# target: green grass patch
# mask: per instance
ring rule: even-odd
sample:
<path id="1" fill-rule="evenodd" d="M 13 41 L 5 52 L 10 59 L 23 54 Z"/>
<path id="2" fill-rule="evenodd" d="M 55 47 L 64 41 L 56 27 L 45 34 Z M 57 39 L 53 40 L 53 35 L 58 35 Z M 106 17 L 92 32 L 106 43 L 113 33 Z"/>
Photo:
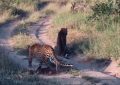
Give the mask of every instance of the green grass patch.
<path id="1" fill-rule="evenodd" d="M 92 22 L 93 25 L 93 22 L 95 27 L 88 30 L 91 32 L 89 35 L 91 39 L 90 40 L 91 44 L 90 42 L 90 49 L 88 53 L 89 54 L 90 52 L 90 55 L 100 58 L 104 58 L 109 57 L 119 58 L 120 56 L 120 38 L 119 34 L 120 32 L 119 25 L 120 27 L 119 21 L 118 19 L 116 22 L 115 18 L 116 16 L 112 16 L 113 15 L 109 16 L 105 16 L 100 19 L 101 20 L 96 20 Z M 119 16 L 116 17 L 118 17 L 119 20 L 119 18 Z"/>
<path id="2" fill-rule="evenodd" d="M 56 26 L 61 27 L 68 27 L 66 26 L 70 27 L 68 26 L 73 26 L 78 29 L 80 28 L 80 25 L 85 23 L 86 21 L 86 15 L 82 13 L 78 12 L 79 13 L 66 12 L 64 13 L 62 13 L 56 16 L 53 21 L 54 26 L 58 27 Z"/>

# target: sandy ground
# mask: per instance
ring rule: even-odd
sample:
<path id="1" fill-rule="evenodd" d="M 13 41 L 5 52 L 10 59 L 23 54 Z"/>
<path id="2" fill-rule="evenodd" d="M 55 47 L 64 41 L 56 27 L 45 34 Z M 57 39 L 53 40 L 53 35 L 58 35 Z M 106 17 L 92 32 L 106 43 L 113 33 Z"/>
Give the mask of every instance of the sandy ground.
<path id="1" fill-rule="evenodd" d="M 59 58 L 63 61 L 67 63 L 73 64 L 74 65 L 73 69 L 78 69 L 76 70 L 80 73 L 76 75 L 75 75 L 68 73 L 63 72 L 59 74 L 53 75 L 40 75 L 40 77 L 48 79 L 53 79 L 55 81 L 61 82 L 62 84 L 63 85 L 120 85 L 120 79 L 116 77 L 119 77 L 118 74 L 120 70 L 119 70 L 117 65 L 113 62 L 112 62 L 107 65 L 103 63 L 104 64 L 97 63 L 96 61 L 84 62 L 84 60 L 85 56 L 84 56 L 79 55 L 71 59 L 67 59 L 60 57 Z M 54 43 L 51 41 L 50 40 L 48 36 L 46 35 L 49 28 L 50 28 L 51 18 L 52 17 L 46 17 L 44 18 L 38 22 L 35 23 L 30 26 L 30 32 L 31 36 L 34 36 L 39 39 L 40 43 L 43 43 L 51 45 L 54 47 Z M 10 35 L 14 28 L 19 24 L 19 20 L 12 20 L 14 21 L 10 21 L 10 22 L 0 26 L 0 46 L 4 46 L 8 51 L 12 51 L 13 50 L 10 45 L 11 43 L 9 41 Z M 22 67 L 28 69 L 29 69 L 28 65 L 28 61 L 26 60 L 22 60 L 27 57 L 25 56 L 18 55 L 16 52 L 9 52 L 9 55 L 10 59 L 11 59 Z M 38 64 L 35 60 L 33 63 L 33 67 L 35 67 L 31 69 L 36 69 L 38 66 Z"/>

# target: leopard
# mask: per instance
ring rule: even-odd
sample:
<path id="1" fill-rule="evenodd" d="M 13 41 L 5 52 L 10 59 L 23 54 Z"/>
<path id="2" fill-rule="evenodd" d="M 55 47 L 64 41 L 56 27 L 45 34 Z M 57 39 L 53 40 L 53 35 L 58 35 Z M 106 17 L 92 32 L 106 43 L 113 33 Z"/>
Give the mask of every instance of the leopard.
<path id="1" fill-rule="evenodd" d="M 33 66 L 32 65 L 32 61 L 34 57 L 35 58 L 39 60 L 40 62 L 40 64 L 38 68 L 42 68 L 41 67 L 43 63 L 47 64 L 47 65 L 51 63 L 55 65 L 56 71 L 57 73 L 58 69 L 58 66 L 68 66 L 72 67 L 74 65 L 66 64 L 65 64 L 61 62 L 57 59 L 57 56 L 53 47 L 49 45 L 45 44 L 42 44 L 36 43 L 30 46 L 28 46 L 29 57 L 28 58 L 29 67 Z"/>

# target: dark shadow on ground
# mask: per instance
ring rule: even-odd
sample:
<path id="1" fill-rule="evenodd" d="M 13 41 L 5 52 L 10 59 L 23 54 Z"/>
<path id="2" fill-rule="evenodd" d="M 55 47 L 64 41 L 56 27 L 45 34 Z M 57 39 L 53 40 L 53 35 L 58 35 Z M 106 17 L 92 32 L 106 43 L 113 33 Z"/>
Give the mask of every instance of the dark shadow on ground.
<path id="1" fill-rule="evenodd" d="M 84 54 L 90 50 L 90 43 L 89 38 L 84 38 L 82 39 L 81 39 L 75 42 L 72 42 L 70 45 L 69 43 L 67 53 L 69 57 L 70 58 L 74 58 L 76 62 L 77 61 L 79 64 L 78 63 L 80 69 L 81 67 L 81 70 L 86 70 L 86 69 L 98 71 L 104 71 L 109 65 L 112 61 L 110 60 L 112 59 L 106 58 L 89 58 L 85 56 L 79 56 L 78 58 L 78 55 L 86 55 Z"/>
<path id="2" fill-rule="evenodd" d="M 27 47 L 23 49 L 15 49 L 16 52 L 17 50 L 17 54 L 20 55 L 24 56 L 28 56 L 29 52 L 28 54 L 28 50 Z"/>
<path id="3" fill-rule="evenodd" d="M 29 70 L 29 73 L 32 74 L 36 73 L 46 75 L 57 75 L 62 73 L 66 73 L 70 72 L 72 68 L 71 67 L 59 66 L 59 68 L 57 72 L 56 73 L 55 65 L 50 64 L 50 68 L 46 67 L 47 68 L 40 68 L 42 69 L 38 68 L 36 72 L 36 70 Z"/>
<path id="4" fill-rule="evenodd" d="M 49 1 L 42 1 L 44 2 L 39 2 L 36 4 L 36 8 L 37 10 L 41 10 L 46 7 L 49 3 Z"/>
<path id="5" fill-rule="evenodd" d="M 20 9 L 13 7 L 11 13 L 11 15 L 21 17 L 19 18 L 24 18 L 28 17 L 28 12 L 21 9 Z"/>
<path id="6" fill-rule="evenodd" d="M 90 43 L 88 38 L 85 38 L 76 42 L 73 42 L 68 45 L 69 53 L 72 54 L 76 55 L 77 53 L 82 54 L 83 54 L 87 51 L 88 51 L 90 47 Z"/>

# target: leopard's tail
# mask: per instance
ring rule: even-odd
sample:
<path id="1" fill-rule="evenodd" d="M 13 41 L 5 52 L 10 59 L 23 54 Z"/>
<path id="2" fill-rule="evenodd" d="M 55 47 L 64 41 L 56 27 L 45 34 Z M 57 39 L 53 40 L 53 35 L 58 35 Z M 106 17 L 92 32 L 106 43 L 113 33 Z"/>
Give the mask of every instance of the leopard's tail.
<path id="1" fill-rule="evenodd" d="M 71 64 L 66 64 L 60 63 L 61 66 L 72 67 L 74 66 Z"/>
<path id="2" fill-rule="evenodd" d="M 55 64 L 56 65 L 63 66 L 72 67 L 74 65 L 69 64 L 65 64 L 58 61 L 55 57 L 51 57 L 50 60 L 50 62 Z"/>

